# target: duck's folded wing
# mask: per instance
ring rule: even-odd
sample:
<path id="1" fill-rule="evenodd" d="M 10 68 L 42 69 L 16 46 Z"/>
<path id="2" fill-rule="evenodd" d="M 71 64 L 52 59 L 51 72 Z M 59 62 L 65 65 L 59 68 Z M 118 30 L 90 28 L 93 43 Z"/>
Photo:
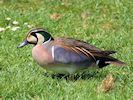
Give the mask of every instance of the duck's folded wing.
<path id="1" fill-rule="evenodd" d="M 111 57 L 110 54 L 117 53 L 115 51 L 109 51 L 107 50 L 107 51 L 103 51 L 103 50 L 101 50 L 98 48 L 92 45 L 91 45 L 87 43 L 79 40 L 71 39 L 71 38 L 57 38 L 55 39 L 55 45 L 57 43 L 57 44 L 60 44 L 61 46 L 65 46 L 68 47 L 70 49 L 71 48 L 72 50 L 70 50 L 69 53 L 64 56 L 66 58 L 68 59 L 66 61 L 71 62 L 72 61 L 73 62 L 74 61 L 74 62 L 77 61 L 78 63 L 79 61 L 84 61 L 85 59 L 80 58 L 80 60 L 77 59 L 78 58 L 77 55 L 76 55 L 76 57 L 75 57 L 75 54 L 78 54 L 81 53 L 80 55 L 82 55 L 83 54 L 85 56 L 85 58 L 90 59 L 90 62 L 95 62 L 101 68 L 109 64 L 120 65 L 121 66 L 121 65 L 125 65 L 125 63 L 115 58 Z M 64 55 L 67 52 L 65 51 L 66 49 L 65 50 L 61 50 L 61 52 L 64 52 L 60 54 L 59 55 L 63 54 Z M 59 51 L 59 49 L 56 50 Z M 74 56 L 76 59 L 74 59 Z M 72 51 L 73 50 L 73 52 Z M 71 53 L 70 52 L 71 51 Z M 58 52 L 59 53 L 59 52 Z M 64 53 L 64 54 L 63 53 Z M 68 57 L 67 57 L 68 56 Z M 58 57 L 57 57 L 58 58 Z M 74 59 L 74 60 L 73 59 Z"/>
<path id="2" fill-rule="evenodd" d="M 93 63 L 95 63 L 95 58 L 93 57 L 94 56 L 81 49 L 77 47 L 73 47 L 63 46 L 54 46 L 54 59 L 56 63 L 70 64 L 74 64 L 79 65 L 89 66 Z"/>

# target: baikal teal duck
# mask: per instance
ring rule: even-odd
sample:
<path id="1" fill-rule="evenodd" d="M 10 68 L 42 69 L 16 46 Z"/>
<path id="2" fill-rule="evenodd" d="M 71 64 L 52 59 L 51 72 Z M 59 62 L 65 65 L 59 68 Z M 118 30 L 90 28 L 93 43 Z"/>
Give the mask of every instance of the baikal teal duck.
<path id="1" fill-rule="evenodd" d="M 62 38 L 64 37 L 53 38 L 50 33 L 41 28 L 37 28 L 30 30 L 27 35 L 26 38 L 17 48 L 21 48 L 29 44 L 33 44 L 34 46 L 32 50 L 32 55 L 34 60 L 41 66 L 47 70 L 51 70 L 57 73 L 64 74 L 66 73 L 71 74 L 81 71 L 86 70 L 90 68 L 96 68 L 94 67 L 102 68 L 110 64 L 112 64 L 116 66 L 120 66 L 125 65 L 125 63 L 111 56 L 111 54 L 115 53 L 115 51 L 109 50 L 102 50 L 88 43 L 70 38 Z"/>

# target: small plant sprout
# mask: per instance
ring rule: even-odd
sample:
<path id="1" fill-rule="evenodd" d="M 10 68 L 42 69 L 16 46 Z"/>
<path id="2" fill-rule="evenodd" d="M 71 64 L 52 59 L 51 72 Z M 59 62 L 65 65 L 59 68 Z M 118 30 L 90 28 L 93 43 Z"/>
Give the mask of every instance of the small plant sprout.
<path id="1" fill-rule="evenodd" d="M 6 20 L 9 21 L 12 19 L 9 17 L 7 17 Z"/>
<path id="2" fill-rule="evenodd" d="M 6 31 L 5 30 L 5 28 L 1 27 L 0 28 L 0 32 Z"/>
<path id="3" fill-rule="evenodd" d="M 13 21 L 12 24 L 14 25 L 18 25 L 20 23 L 17 21 Z"/>
<path id="4" fill-rule="evenodd" d="M 17 26 L 16 27 L 12 27 L 11 29 L 12 31 L 16 31 L 21 27 Z"/>

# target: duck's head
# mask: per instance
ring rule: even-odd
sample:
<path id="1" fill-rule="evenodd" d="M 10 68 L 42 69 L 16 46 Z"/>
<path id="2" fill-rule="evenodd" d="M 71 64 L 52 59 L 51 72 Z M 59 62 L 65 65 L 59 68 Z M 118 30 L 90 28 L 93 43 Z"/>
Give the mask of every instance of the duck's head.
<path id="1" fill-rule="evenodd" d="M 45 43 L 45 42 L 53 40 L 53 38 L 48 32 L 41 28 L 35 28 L 37 29 L 33 29 L 29 31 L 27 35 L 25 40 L 19 45 L 16 47 L 19 48 L 26 46 L 28 44 L 35 44 L 33 45 L 41 44 Z"/>

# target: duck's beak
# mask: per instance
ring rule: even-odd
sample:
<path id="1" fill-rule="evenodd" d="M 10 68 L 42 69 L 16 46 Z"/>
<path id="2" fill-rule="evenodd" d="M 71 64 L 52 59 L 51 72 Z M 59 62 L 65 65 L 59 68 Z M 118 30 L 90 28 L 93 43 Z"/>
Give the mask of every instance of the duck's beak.
<path id="1" fill-rule="evenodd" d="M 29 44 L 27 40 L 24 41 L 19 45 L 16 47 L 19 48 L 26 46 L 28 44 Z"/>

